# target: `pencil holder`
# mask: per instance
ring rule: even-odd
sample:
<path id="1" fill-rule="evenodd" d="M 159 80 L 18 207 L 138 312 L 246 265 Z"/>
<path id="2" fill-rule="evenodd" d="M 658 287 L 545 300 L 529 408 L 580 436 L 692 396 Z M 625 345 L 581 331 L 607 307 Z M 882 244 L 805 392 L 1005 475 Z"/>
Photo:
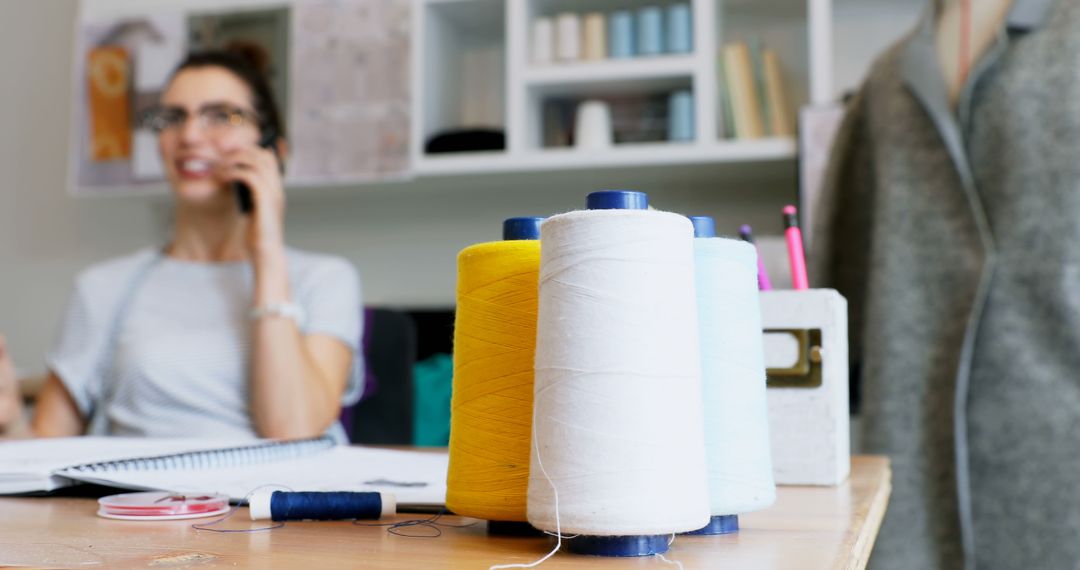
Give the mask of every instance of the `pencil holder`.
<path id="1" fill-rule="evenodd" d="M 797 485 L 838 485 L 850 474 L 850 435 L 849 412 L 847 302 L 837 291 L 830 289 L 764 291 L 760 293 L 768 389 L 767 396 L 774 476 L 776 484 Z"/>

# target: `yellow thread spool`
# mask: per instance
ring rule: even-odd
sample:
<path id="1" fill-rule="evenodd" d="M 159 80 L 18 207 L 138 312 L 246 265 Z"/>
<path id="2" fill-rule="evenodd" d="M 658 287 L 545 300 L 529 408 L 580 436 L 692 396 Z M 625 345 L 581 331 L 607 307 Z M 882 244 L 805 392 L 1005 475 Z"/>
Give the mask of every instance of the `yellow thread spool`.
<path id="1" fill-rule="evenodd" d="M 454 365 L 448 481 L 446 504 L 456 514 L 496 521 L 526 521 L 526 510 L 530 455 L 540 242 L 535 240 L 516 240 L 477 244 L 462 250 L 458 257 L 457 309 L 455 322 Z"/>

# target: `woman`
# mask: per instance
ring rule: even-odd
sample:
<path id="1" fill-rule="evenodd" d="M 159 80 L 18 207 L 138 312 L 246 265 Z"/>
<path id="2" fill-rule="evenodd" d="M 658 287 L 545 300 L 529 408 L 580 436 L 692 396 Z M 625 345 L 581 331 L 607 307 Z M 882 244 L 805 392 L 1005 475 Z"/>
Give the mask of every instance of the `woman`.
<path id="1" fill-rule="evenodd" d="M 149 249 L 90 267 L 79 276 L 58 340 L 47 358 L 49 373 L 30 425 L 16 418 L 21 415 L 7 354 L 0 346 L 0 422 L 8 420 L 10 434 L 40 436 L 68 436 L 91 432 L 124 435 L 300 438 L 321 434 L 332 427 L 341 436 L 336 422 L 342 403 L 355 401 L 359 386 L 354 375 L 360 326 L 359 280 L 353 268 L 343 260 L 286 248 L 283 223 L 285 203 L 279 157 L 285 154 L 284 127 L 266 81 L 244 57 L 222 51 L 191 55 L 176 69 L 148 123 L 158 136 L 160 154 L 176 203 L 173 239 L 163 250 Z M 248 187 L 253 208 L 249 215 L 240 211 L 235 182 Z"/>

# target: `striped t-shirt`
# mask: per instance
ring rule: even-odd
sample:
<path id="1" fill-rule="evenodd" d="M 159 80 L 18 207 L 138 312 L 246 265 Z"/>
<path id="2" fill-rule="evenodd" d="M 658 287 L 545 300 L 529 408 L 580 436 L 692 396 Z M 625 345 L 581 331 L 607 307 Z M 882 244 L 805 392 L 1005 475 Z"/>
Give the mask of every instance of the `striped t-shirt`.
<path id="1" fill-rule="evenodd" d="M 251 417 L 249 379 L 252 325 L 249 316 L 253 292 L 253 270 L 249 262 L 208 263 L 181 261 L 149 249 L 98 264 L 80 273 L 67 307 L 62 329 L 48 357 L 48 366 L 60 378 L 85 418 L 90 420 L 89 433 L 165 437 L 257 437 Z M 360 396 L 363 365 L 360 352 L 361 314 L 359 277 L 351 264 L 343 259 L 289 249 L 287 255 L 292 299 L 307 312 L 303 334 L 326 334 L 342 341 L 354 351 L 353 368 L 342 404 L 353 404 Z M 330 432 L 343 439 L 341 427 L 336 424 Z"/>

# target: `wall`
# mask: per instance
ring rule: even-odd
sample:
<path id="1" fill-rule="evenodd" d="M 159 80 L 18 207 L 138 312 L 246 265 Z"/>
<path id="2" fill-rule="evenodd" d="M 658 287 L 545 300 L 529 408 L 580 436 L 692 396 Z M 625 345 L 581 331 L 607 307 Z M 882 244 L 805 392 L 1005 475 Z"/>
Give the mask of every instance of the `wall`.
<path id="1" fill-rule="evenodd" d="M 88 264 L 166 240 L 169 201 L 161 197 L 105 198 L 72 198 L 65 192 L 75 1 L 8 0 L 0 3 L 0 100 L 0 330 L 9 337 L 18 364 L 24 372 L 39 372 L 75 274 Z M 507 216 L 545 214 L 579 207 L 586 191 L 634 180 L 664 188 L 652 197 L 662 208 L 714 215 L 722 229 L 749 222 L 761 233 L 778 236 L 781 230 L 777 210 L 790 200 L 795 176 L 785 188 L 756 188 L 751 182 L 753 167 L 742 182 L 737 174 L 721 188 L 706 178 L 673 186 L 644 173 L 607 172 L 544 174 L 547 191 L 520 192 L 513 177 L 449 178 L 406 185 L 383 184 L 354 188 L 315 189 L 291 192 L 286 233 L 294 246 L 344 255 L 361 268 L 367 303 L 415 307 L 448 306 L 453 300 L 456 252 L 468 244 L 498 238 L 500 221 Z M 783 269 L 781 241 L 774 237 L 763 243 L 776 280 Z"/>
<path id="2" fill-rule="evenodd" d="M 927 2 L 923 0 L 834 0 L 833 32 L 834 68 L 833 81 L 835 88 L 834 93 L 839 96 L 856 89 L 876 57 L 909 31 L 914 28 Z"/>

